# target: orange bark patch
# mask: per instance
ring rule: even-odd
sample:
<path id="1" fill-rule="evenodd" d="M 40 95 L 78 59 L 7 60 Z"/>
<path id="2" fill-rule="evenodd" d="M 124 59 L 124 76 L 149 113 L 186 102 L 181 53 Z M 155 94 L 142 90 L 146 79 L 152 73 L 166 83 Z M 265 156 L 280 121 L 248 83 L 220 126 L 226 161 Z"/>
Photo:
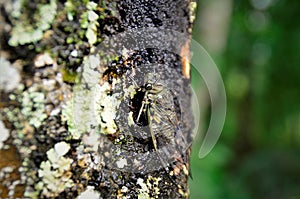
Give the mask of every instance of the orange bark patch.
<path id="1" fill-rule="evenodd" d="M 9 149 L 5 150 L 0 150 L 0 170 L 6 167 L 12 167 L 13 169 L 13 171 L 6 177 L 8 178 L 2 179 L 0 181 L 0 198 L 8 198 L 8 194 L 9 192 L 8 187 L 4 186 L 2 180 L 7 181 L 15 181 L 20 179 L 20 175 L 18 171 L 18 167 L 19 168 L 21 164 L 21 160 L 17 151 L 15 147 L 11 145 Z M 15 191 L 14 198 L 22 198 L 24 192 L 25 186 L 18 185 L 15 187 Z"/>
<path id="2" fill-rule="evenodd" d="M 186 78 L 190 79 L 190 69 L 191 71 L 190 64 L 190 40 L 189 38 L 183 46 L 182 46 L 180 54 L 181 58 L 182 68 L 183 74 Z"/>

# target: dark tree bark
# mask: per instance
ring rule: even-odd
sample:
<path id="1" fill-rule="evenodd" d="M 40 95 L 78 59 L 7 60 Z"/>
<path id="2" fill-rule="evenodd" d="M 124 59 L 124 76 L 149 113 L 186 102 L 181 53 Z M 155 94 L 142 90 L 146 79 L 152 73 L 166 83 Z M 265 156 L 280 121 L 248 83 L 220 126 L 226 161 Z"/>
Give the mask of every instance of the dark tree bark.
<path id="1" fill-rule="evenodd" d="M 94 2 L 86 0 L 81 2 L 70 0 L 64 3 L 53 0 L 47 1 L 0 1 L 1 14 L 0 19 L 1 50 L 0 59 L 0 115 L 1 119 L 0 128 L 0 198 L 28 197 L 36 198 L 188 198 L 189 155 L 193 122 L 190 109 L 190 90 L 189 41 L 191 32 L 192 12 L 193 3 L 189 1 L 131 1 L 127 0 Z"/>

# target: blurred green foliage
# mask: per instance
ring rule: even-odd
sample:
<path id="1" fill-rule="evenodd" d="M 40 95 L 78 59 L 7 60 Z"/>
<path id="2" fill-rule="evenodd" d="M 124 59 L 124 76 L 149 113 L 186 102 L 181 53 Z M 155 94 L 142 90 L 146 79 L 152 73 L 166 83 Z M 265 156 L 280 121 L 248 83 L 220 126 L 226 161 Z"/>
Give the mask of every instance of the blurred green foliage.
<path id="1" fill-rule="evenodd" d="M 190 182 L 191 194 L 191 199 L 276 199 L 300 199 L 300 86 L 300 0 L 234 0 L 232 4 L 232 10 L 225 50 L 218 54 L 212 54 L 222 74 L 227 94 L 227 115 L 225 125 L 221 136 L 217 144 L 211 153 L 202 160 L 197 157 L 201 140 L 196 140 L 193 146 L 191 165 L 193 178 Z M 194 39 L 201 43 L 201 32 L 195 26 Z M 201 12 L 201 7 L 206 1 L 200 0 L 198 11 Z M 197 80 L 194 76 L 193 86 L 197 86 Z M 209 111 L 206 117 L 209 118 Z"/>

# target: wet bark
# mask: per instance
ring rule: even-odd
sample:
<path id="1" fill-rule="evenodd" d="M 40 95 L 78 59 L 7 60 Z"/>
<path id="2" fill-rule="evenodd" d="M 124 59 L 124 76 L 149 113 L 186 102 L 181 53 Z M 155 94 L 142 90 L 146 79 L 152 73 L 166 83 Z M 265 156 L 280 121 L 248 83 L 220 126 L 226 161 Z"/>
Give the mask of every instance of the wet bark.
<path id="1" fill-rule="evenodd" d="M 189 43 L 192 21 L 190 1 L 131 1 L 127 0 L 115 1 L 85 2 L 69 1 L 63 3 L 55 1 L 25 1 L 19 4 L 11 1 L 0 2 L 1 67 L 0 80 L 0 120 L 0 139 L 0 198 L 30 197 L 36 198 L 188 198 L 189 155 L 193 122 L 190 109 L 190 88 Z"/>

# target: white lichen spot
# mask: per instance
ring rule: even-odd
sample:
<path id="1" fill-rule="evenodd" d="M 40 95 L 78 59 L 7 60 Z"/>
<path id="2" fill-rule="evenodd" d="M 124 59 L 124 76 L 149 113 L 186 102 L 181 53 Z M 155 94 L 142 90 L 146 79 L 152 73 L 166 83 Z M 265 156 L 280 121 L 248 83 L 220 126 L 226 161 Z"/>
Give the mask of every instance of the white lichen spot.
<path id="1" fill-rule="evenodd" d="M 100 64 L 100 59 L 99 55 L 91 55 L 84 59 L 83 66 L 83 75 L 82 73 L 83 82 L 88 84 L 91 87 L 99 83 L 100 72 L 97 72 L 97 70 L 95 70 Z"/>
<path id="2" fill-rule="evenodd" d="M 116 163 L 118 168 L 122 168 L 121 169 L 125 167 L 123 166 L 127 166 L 127 160 L 124 158 L 120 158 Z"/>
<path id="3" fill-rule="evenodd" d="M 111 156 L 110 155 L 110 153 L 106 151 L 105 153 L 104 151 L 104 156 L 107 157 Z"/>
<path id="4" fill-rule="evenodd" d="M 92 1 L 88 2 L 86 7 L 87 7 L 88 10 L 96 10 L 97 8 L 97 3 L 96 3 Z"/>
<path id="5" fill-rule="evenodd" d="M 127 116 L 128 124 L 130 126 L 134 125 L 133 112 L 132 111 L 128 113 L 128 118 Z"/>
<path id="6" fill-rule="evenodd" d="M 76 50 L 74 50 L 69 54 L 73 57 L 78 57 L 78 50 L 74 49 Z"/>
<path id="7" fill-rule="evenodd" d="M 138 189 L 138 199 L 148 199 L 150 198 L 149 194 L 149 190 L 147 186 L 147 184 L 145 184 L 143 179 L 139 178 L 138 178 L 137 182 L 137 186 L 138 184 L 141 188 Z"/>
<path id="8" fill-rule="evenodd" d="M 100 136 L 99 135 L 97 132 L 94 131 L 87 134 L 84 134 L 82 138 L 82 143 L 83 141 L 84 145 L 89 146 L 91 146 L 95 152 L 96 150 L 97 152 L 99 142 L 98 140 Z"/>
<path id="9" fill-rule="evenodd" d="M 123 186 L 121 190 L 121 192 L 125 193 L 128 192 L 129 189 L 127 188 L 129 187 Z"/>
<path id="10" fill-rule="evenodd" d="M 52 65 L 54 62 L 50 55 L 47 53 L 43 53 L 45 54 L 41 54 L 37 55 L 34 61 L 34 64 L 37 68 L 42 67 L 46 65 Z"/>
<path id="11" fill-rule="evenodd" d="M 8 129 L 6 129 L 2 121 L 0 119 L 0 149 L 3 149 L 1 148 L 5 145 L 4 144 L 3 142 L 7 140 L 9 136 L 9 132 Z"/>
<path id="12" fill-rule="evenodd" d="M 56 153 L 58 154 L 58 157 L 60 157 L 66 154 L 70 149 L 70 145 L 67 143 L 63 141 L 64 142 L 60 142 L 56 144 L 55 144 L 54 148 Z"/>
<path id="13" fill-rule="evenodd" d="M 91 46 L 92 45 L 95 43 L 96 43 L 97 39 L 97 31 L 96 33 L 97 29 L 96 26 L 94 24 L 90 24 L 88 27 L 87 31 L 85 35 L 88 40 L 88 42 Z"/>
<path id="14" fill-rule="evenodd" d="M 45 90 L 49 91 L 53 91 L 56 87 L 56 80 L 54 79 L 43 79 L 42 82 L 43 80 L 43 84 L 45 88 Z"/>
<path id="15" fill-rule="evenodd" d="M 122 56 L 125 56 L 123 57 L 128 56 L 129 50 L 127 48 L 123 48 L 122 51 Z"/>
<path id="16" fill-rule="evenodd" d="M 93 11 L 91 10 L 89 11 L 88 12 L 88 20 L 92 22 L 97 20 L 99 16 Z"/>
<path id="17" fill-rule="evenodd" d="M 1 66 L 0 75 L 0 90 L 2 90 L 2 89 L 7 92 L 14 90 L 18 85 L 20 81 L 20 75 L 17 69 L 12 66 L 9 61 L 1 57 L 0 58 L 0 68 Z"/>
<path id="18" fill-rule="evenodd" d="M 95 191 L 93 186 L 87 186 L 87 190 L 81 193 L 78 197 L 78 199 L 99 199 L 100 197 L 100 193 L 99 193 Z"/>

